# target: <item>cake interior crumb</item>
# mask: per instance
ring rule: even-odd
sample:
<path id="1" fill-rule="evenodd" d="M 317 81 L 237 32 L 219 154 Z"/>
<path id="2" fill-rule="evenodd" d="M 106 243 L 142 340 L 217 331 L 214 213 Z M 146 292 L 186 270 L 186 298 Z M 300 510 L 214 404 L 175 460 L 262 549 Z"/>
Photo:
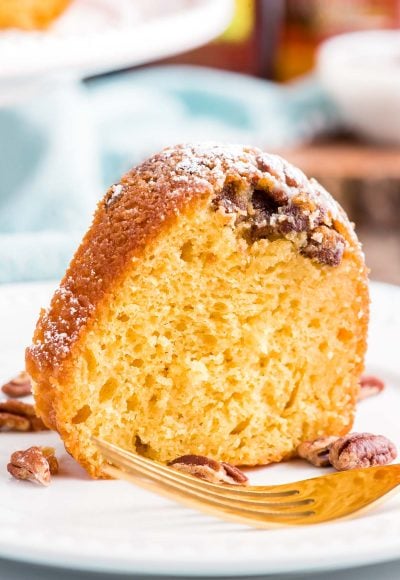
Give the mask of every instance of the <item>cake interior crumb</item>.
<path id="1" fill-rule="evenodd" d="M 109 297 L 75 356 L 75 365 L 70 398 L 63 409 L 71 436 L 79 438 L 81 453 L 98 456 L 90 438 L 95 435 L 160 461 L 166 461 L 188 453 L 204 455 L 239 465 L 266 463 L 290 457 L 300 441 L 343 432 L 352 424 L 353 406 L 351 402 L 357 389 L 355 369 L 363 363 L 357 356 L 358 321 L 353 298 L 355 293 L 351 256 L 336 268 L 324 266 L 302 255 L 291 240 L 282 237 L 254 239 L 251 245 L 245 242 L 231 214 L 205 206 L 182 217 L 174 228 L 147 249 L 139 264 L 134 258 L 124 280 Z"/>

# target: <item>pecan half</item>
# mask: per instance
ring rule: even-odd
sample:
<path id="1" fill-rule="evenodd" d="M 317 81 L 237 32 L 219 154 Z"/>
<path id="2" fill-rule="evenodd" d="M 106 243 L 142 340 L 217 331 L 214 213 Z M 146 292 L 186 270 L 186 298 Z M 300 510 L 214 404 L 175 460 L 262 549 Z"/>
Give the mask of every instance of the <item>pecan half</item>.
<path id="1" fill-rule="evenodd" d="M 0 431 L 38 431 L 47 430 L 47 428 L 38 416 L 37 418 L 33 405 L 16 400 L 11 399 L 0 402 Z"/>
<path id="2" fill-rule="evenodd" d="M 387 464 L 392 462 L 397 457 L 397 451 L 395 445 L 383 435 L 375 435 L 368 433 L 352 433 L 344 437 L 338 439 L 331 447 L 329 454 L 329 459 L 333 467 L 339 470 L 346 470 Z"/>
<path id="3" fill-rule="evenodd" d="M 320 437 L 312 441 L 303 441 L 297 448 L 297 452 L 300 457 L 305 459 L 317 467 L 327 467 L 331 465 L 329 458 L 329 454 L 331 446 L 338 438 L 337 436 L 328 436 L 324 437 Z"/>
<path id="4" fill-rule="evenodd" d="M 362 375 L 359 383 L 360 387 L 357 400 L 360 401 L 376 395 L 380 393 L 384 390 L 385 386 L 384 382 L 376 376 L 370 375 Z"/>
<path id="5" fill-rule="evenodd" d="M 1 389 L 7 396 L 13 398 L 24 397 L 32 394 L 32 387 L 31 380 L 28 374 L 25 371 L 21 371 L 16 377 L 12 379 L 7 383 L 2 386 Z"/>
<path id="6" fill-rule="evenodd" d="M 56 474 L 58 471 L 58 462 L 55 456 L 55 449 L 51 447 L 43 447 L 33 446 L 25 450 L 15 451 L 11 456 L 10 461 L 7 466 L 7 470 L 14 478 L 29 481 L 46 486 L 50 485 L 51 474 Z"/>
<path id="7" fill-rule="evenodd" d="M 248 479 L 246 475 L 238 468 L 226 462 L 219 462 L 213 459 L 204 456 L 194 455 L 184 455 L 173 460 L 167 464 L 177 470 L 202 479 L 212 483 L 225 483 L 233 485 L 247 485 Z"/>

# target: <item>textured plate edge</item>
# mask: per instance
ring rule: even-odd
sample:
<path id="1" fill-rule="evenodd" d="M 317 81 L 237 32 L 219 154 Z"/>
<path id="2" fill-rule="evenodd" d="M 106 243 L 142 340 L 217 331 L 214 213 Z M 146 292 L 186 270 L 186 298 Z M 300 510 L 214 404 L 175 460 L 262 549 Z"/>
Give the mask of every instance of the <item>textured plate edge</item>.
<path id="1" fill-rule="evenodd" d="M 33 564 L 51 568 L 88 572 L 117 573 L 123 575 L 152 575 L 169 577 L 173 576 L 182 577 L 230 577 L 257 576 L 271 574 L 277 574 L 332 571 L 347 569 L 397 560 L 400 556 L 400 538 L 395 538 L 393 544 L 384 550 L 380 545 L 374 552 L 369 545 L 365 553 L 343 556 L 340 561 L 324 561 L 312 559 L 309 554 L 305 557 L 295 562 L 275 562 L 266 568 L 266 559 L 242 562 L 212 561 L 205 564 L 201 556 L 198 561 L 181 562 L 172 562 L 168 560 L 153 562 L 137 560 L 133 566 L 131 561 L 116 560 L 111 557 L 97 556 L 95 561 L 92 556 L 84 556 L 77 558 L 74 553 L 71 560 L 63 551 L 56 551 L 51 554 L 36 549 L 31 552 L 25 550 L 24 554 L 20 554 L 16 548 L 11 548 L 6 543 L 0 542 L 0 558 L 23 564 Z M 27 282 L 0 285 L 0 299 L 3 291 L 11 292 L 15 290 L 30 289 L 48 296 L 58 283 L 54 281 L 45 282 Z M 400 287 L 386 283 L 371 281 L 371 297 L 387 292 L 394 294 L 400 299 Z M 194 572 L 195 568 L 199 568 L 199 573 Z M 322 527 L 328 524 L 318 524 Z"/>
<path id="2" fill-rule="evenodd" d="M 95 562 L 91 557 L 84 556 L 80 559 L 70 560 L 63 554 L 55 552 L 50 556 L 36 550 L 31 554 L 26 552 L 22 555 L 15 551 L 8 549 L 3 550 L 0 542 L 0 558 L 22 564 L 32 564 L 45 567 L 66 570 L 97 573 L 114 573 L 122 575 L 143 575 L 164 577 L 169 578 L 173 577 L 194 578 L 217 577 L 225 578 L 230 577 L 240 578 L 245 577 L 311 572 L 312 573 L 337 571 L 396 561 L 400 556 L 400 538 L 396 544 L 389 549 L 385 550 L 380 549 L 375 553 L 369 549 L 366 554 L 344 557 L 339 561 L 333 561 L 326 563 L 312 560 L 308 557 L 299 561 L 282 564 L 276 564 L 266 567 L 266 560 L 247 562 L 211 562 L 205 565 L 203 560 L 175 563 L 168 561 L 150 562 L 146 560 L 136 562 L 134 567 L 131 562 L 121 561 L 117 562 L 111 558 L 97 557 Z M 199 568 L 198 573 L 193 570 Z M 259 531 L 265 533 L 265 529 Z"/>

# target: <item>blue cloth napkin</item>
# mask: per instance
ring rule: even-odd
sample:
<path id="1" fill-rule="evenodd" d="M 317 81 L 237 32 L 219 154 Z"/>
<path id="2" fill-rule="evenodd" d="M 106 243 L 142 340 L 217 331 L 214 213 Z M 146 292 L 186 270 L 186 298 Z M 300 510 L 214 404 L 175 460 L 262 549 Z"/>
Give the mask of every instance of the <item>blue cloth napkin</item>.
<path id="1" fill-rule="evenodd" d="M 52 88 L 17 106 L 0 110 L 0 282 L 22 281 L 57 278 L 62 275 L 91 219 L 97 201 L 103 194 L 105 189 L 133 165 L 165 146 L 180 142 L 210 140 L 244 143 L 273 148 L 297 144 L 335 125 L 338 117 L 335 110 L 314 79 L 310 78 L 287 87 L 242 75 L 197 67 L 165 66 L 118 74 L 82 83 L 69 81 L 54 82 Z"/>

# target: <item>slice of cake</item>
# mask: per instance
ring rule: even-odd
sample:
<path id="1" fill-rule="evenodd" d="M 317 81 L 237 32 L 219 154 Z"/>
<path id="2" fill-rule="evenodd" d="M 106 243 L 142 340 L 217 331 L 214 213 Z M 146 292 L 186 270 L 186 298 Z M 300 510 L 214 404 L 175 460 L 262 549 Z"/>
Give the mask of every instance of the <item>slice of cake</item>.
<path id="1" fill-rule="evenodd" d="M 269 464 L 293 456 L 299 442 L 320 436 L 346 434 L 352 424 L 365 351 L 369 304 L 366 269 L 362 252 L 348 218 L 328 193 L 317 183 L 279 157 L 249 147 L 202 144 L 168 148 L 125 175 L 118 184 L 113 185 L 99 205 L 92 224 L 52 300 L 49 310 L 41 312 L 32 343 L 26 354 L 27 369 L 33 380 L 37 412 L 48 426 L 59 431 L 68 451 L 95 477 L 101 476 L 102 463 L 91 437 L 95 435 L 163 462 L 188 454 L 202 455 L 237 465 Z"/>

